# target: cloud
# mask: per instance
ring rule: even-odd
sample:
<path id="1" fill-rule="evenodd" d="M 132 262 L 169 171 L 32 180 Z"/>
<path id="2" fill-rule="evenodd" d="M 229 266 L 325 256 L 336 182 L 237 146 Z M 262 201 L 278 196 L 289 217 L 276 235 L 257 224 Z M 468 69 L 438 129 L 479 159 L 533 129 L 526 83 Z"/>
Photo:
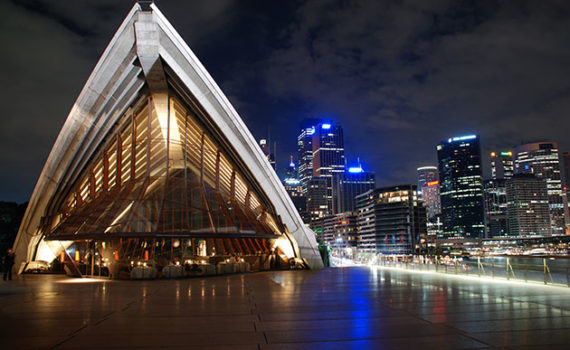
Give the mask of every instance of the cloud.
<path id="1" fill-rule="evenodd" d="M 403 180 L 415 182 L 415 166 L 435 161 L 435 145 L 441 140 L 455 134 L 475 132 L 481 134 L 485 152 L 490 147 L 511 147 L 522 140 L 534 138 L 555 138 L 568 150 L 570 144 L 564 132 L 570 125 L 570 118 L 564 118 L 570 98 L 570 48 L 567 44 L 569 32 L 568 6 L 561 2 L 458 2 L 452 1 L 428 2 L 318 1 L 306 3 L 298 9 L 295 22 L 286 29 L 287 44 L 273 54 L 265 65 L 267 91 L 276 96 L 290 96 L 315 101 L 314 114 L 326 108 L 336 111 L 339 121 L 350 129 L 345 135 L 348 153 L 356 153 L 373 160 L 374 168 L 394 170 L 382 172 L 381 183 L 387 184 Z M 351 127 L 355 120 L 359 121 L 359 128 Z"/>

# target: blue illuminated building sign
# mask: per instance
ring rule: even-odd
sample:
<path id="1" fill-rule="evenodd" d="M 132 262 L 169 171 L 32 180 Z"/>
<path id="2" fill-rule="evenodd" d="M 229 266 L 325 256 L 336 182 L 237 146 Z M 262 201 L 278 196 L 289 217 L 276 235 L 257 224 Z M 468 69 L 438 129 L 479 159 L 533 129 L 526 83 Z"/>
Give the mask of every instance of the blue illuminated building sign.
<path id="1" fill-rule="evenodd" d="M 364 172 L 361 166 L 357 167 L 349 167 L 348 172 L 351 173 L 360 173 Z"/>
<path id="2" fill-rule="evenodd" d="M 321 128 L 327 130 L 331 128 L 331 124 L 327 123 L 323 123 L 321 126 Z"/>
<path id="3" fill-rule="evenodd" d="M 464 135 L 466 136 L 461 136 L 450 138 L 448 139 L 448 143 L 459 141 L 470 140 L 474 139 L 478 136 L 474 135 Z"/>

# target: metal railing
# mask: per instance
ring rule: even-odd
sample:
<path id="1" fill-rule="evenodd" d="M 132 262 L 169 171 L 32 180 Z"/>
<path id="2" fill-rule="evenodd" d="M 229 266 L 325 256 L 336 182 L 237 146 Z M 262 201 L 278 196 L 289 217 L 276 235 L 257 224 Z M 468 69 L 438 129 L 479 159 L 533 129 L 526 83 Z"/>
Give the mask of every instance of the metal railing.
<path id="1" fill-rule="evenodd" d="M 491 257 L 445 258 L 434 256 L 430 257 L 408 256 L 378 256 L 360 258 L 359 262 L 374 265 L 422 271 L 429 271 L 438 273 L 517 281 L 570 287 L 570 259 L 564 258 L 517 258 L 505 257 L 495 258 Z"/>

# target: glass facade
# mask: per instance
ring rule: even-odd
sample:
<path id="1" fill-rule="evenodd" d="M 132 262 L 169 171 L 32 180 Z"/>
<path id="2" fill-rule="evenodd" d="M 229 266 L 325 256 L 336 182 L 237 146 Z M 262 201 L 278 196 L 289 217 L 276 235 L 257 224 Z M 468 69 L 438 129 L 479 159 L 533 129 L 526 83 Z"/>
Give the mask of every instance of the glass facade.
<path id="1" fill-rule="evenodd" d="M 403 185 L 371 190 L 356 197 L 356 204 L 358 217 L 357 225 L 359 229 L 359 247 L 363 252 L 389 254 L 411 254 L 419 251 L 425 247 L 427 230 L 425 206 L 418 202 L 416 185 Z"/>
<path id="2" fill-rule="evenodd" d="M 532 174 L 546 182 L 550 212 L 550 219 L 551 231 L 553 235 L 561 235 L 565 233 L 564 201 L 563 194 L 561 169 L 557 142 L 539 142 L 535 143 L 521 145 L 515 148 L 514 153 L 514 159 L 515 173 L 520 174 Z"/>
<path id="3" fill-rule="evenodd" d="M 42 228 L 46 240 L 106 242 L 99 247 L 111 246 L 114 260 L 143 259 L 158 255 L 170 260 L 175 256 L 174 251 L 185 249 L 184 256 L 266 253 L 271 249 L 269 240 L 280 237 L 285 231 L 285 227 L 278 219 L 271 205 L 248 179 L 253 177 L 237 165 L 239 160 L 231 149 L 202 124 L 198 116 L 200 112 L 191 108 L 171 92 L 166 115 L 160 115 L 154 107 L 152 98 L 144 95 L 119 119 L 114 132 L 110 133 L 72 186 L 60 190 L 66 195 L 54 202 L 48 216 L 44 217 Z"/>
<path id="4" fill-rule="evenodd" d="M 483 183 L 481 167 L 481 156 L 479 138 L 476 134 L 451 138 L 437 145 L 440 181 L 440 192 L 442 212 L 443 231 L 440 235 L 441 238 L 482 238 L 485 234 L 484 207 L 483 202 Z"/>

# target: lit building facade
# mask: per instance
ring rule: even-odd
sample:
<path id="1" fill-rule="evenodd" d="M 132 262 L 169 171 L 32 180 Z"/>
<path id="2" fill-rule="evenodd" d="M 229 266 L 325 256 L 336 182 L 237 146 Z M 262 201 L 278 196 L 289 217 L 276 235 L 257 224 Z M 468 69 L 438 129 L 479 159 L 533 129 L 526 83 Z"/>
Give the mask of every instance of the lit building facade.
<path id="1" fill-rule="evenodd" d="M 321 122 L 315 126 L 315 131 L 312 138 L 313 156 L 313 176 L 325 180 L 327 189 L 326 194 L 328 210 L 327 215 L 333 214 L 333 200 L 334 196 L 333 177 L 341 174 L 345 172 L 345 158 L 344 151 L 343 130 L 341 126 L 335 123 L 327 122 Z"/>
<path id="2" fill-rule="evenodd" d="M 327 180 L 322 178 L 313 177 L 309 179 L 307 186 L 306 198 L 307 206 L 307 214 L 309 218 L 309 222 L 308 223 L 311 228 L 315 229 L 317 222 L 326 216 L 330 215 L 329 204 L 327 196 Z"/>
<path id="3" fill-rule="evenodd" d="M 323 267 L 313 232 L 305 226 L 276 175 L 251 134 L 215 82 L 155 5 L 136 3 L 102 56 L 72 109 L 46 162 L 31 198 L 14 245 L 21 271 L 25 271 L 32 263 L 60 261 L 82 275 L 81 266 L 91 266 L 90 271 L 107 266 L 110 271 L 129 270 L 135 263 L 159 267 L 188 262 L 203 262 L 235 254 L 254 257 L 258 254 L 268 254 L 275 246 L 288 257 L 306 258 L 311 268 Z"/>
<path id="4" fill-rule="evenodd" d="M 503 151 L 499 152 L 490 152 L 490 159 L 491 179 L 503 179 L 507 180 L 513 176 L 514 172 L 513 154 L 512 151 Z"/>
<path id="5" fill-rule="evenodd" d="M 485 236 L 484 206 L 483 199 L 483 183 L 481 165 L 481 155 L 479 138 L 476 134 L 454 137 L 440 143 L 437 147 L 439 165 L 440 185 L 443 231 L 440 238 L 481 238 Z"/>
<path id="6" fill-rule="evenodd" d="M 505 236 L 509 235 L 507 199 L 506 188 L 506 179 L 492 179 L 484 181 L 485 203 L 485 208 L 486 236 L 491 237 Z"/>
<path id="7" fill-rule="evenodd" d="M 371 253 L 392 254 L 412 254 L 423 249 L 425 245 L 427 232 L 425 207 L 417 199 L 417 187 L 413 185 L 402 185 L 371 190 L 356 197 L 357 221 L 359 238 L 358 247 L 360 251 Z"/>
<path id="8" fill-rule="evenodd" d="M 300 132 L 297 139 L 298 163 L 298 177 L 301 181 L 305 196 L 308 189 L 308 182 L 313 176 L 313 136 L 315 133 L 315 125 L 319 124 L 321 120 L 315 119 L 305 119 L 300 126 Z"/>
<path id="9" fill-rule="evenodd" d="M 375 173 L 364 171 L 361 166 L 357 167 L 351 167 L 343 173 L 339 173 L 333 177 L 333 185 L 334 189 L 333 194 L 333 212 L 338 213 L 351 212 L 355 210 L 355 197 L 358 195 L 375 188 Z"/>
<path id="10" fill-rule="evenodd" d="M 291 160 L 285 172 L 285 177 L 283 180 L 283 185 L 285 189 L 299 213 L 304 222 L 306 223 L 310 221 L 307 211 L 307 203 L 305 195 L 303 194 L 303 190 L 301 181 L 297 178 L 297 169 L 291 155 Z"/>
<path id="11" fill-rule="evenodd" d="M 345 212 L 328 216 L 323 219 L 323 232 L 324 242 L 334 249 L 352 248 L 357 246 L 358 241 L 357 220 L 357 216 L 355 212 Z"/>
<path id="12" fill-rule="evenodd" d="M 553 235 L 565 234 L 565 216 L 561 169 L 557 142 L 538 142 L 518 146 L 514 150 L 515 173 L 520 174 L 532 174 L 546 182 L 550 212 L 551 226 Z"/>
<path id="13" fill-rule="evenodd" d="M 570 175 L 570 152 L 563 152 L 561 155 L 561 160 L 563 172 L 562 176 L 563 182 L 563 189 L 565 213 L 566 235 L 570 235 Z"/>
<path id="14" fill-rule="evenodd" d="M 439 177 L 438 168 L 435 166 L 423 166 L 418 168 L 417 167 L 418 185 L 418 198 L 421 199 L 423 198 L 423 194 L 422 189 L 429 183 L 434 183 L 435 181 L 439 181 Z"/>
<path id="15" fill-rule="evenodd" d="M 509 229 L 511 235 L 518 236 L 547 236 L 551 235 L 551 225 L 549 204 L 546 181 L 531 174 L 524 174 L 515 174 L 512 178 L 506 181 L 506 187 L 508 211 Z"/>
<path id="16" fill-rule="evenodd" d="M 435 242 L 437 235 L 441 234 L 442 230 L 441 217 L 441 204 L 440 193 L 439 172 L 437 166 L 424 166 L 417 168 L 418 182 L 418 199 L 422 200 L 426 208 L 427 220 L 427 237 L 428 245 L 431 247 L 435 246 Z"/>

